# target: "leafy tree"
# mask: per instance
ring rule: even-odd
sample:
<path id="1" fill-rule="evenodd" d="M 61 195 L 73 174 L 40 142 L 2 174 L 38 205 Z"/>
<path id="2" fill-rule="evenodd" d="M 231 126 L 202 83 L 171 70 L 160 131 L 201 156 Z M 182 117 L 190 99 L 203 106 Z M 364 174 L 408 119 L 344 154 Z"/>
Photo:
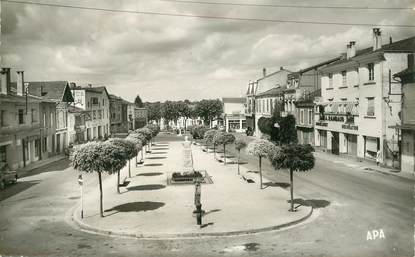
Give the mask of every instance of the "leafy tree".
<path id="1" fill-rule="evenodd" d="M 153 136 L 153 134 L 151 130 L 147 127 L 142 127 L 144 128 L 137 129 L 135 132 L 139 134 L 142 134 L 145 138 L 148 143 L 147 145 L 151 147 L 151 140 Z"/>
<path id="2" fill-rule="evenodd" d="M 306 171 L 310 170 L 314 167 L 315 163 L 315 159 L 313 154 L 314 148 L 310 145 L 306 145 L 291 144 L 282 146 L 281 151 L 272 151 L 274 152 L 268 156 L 272 164 L 275 169 L 289 169 L 290 173 L 290 179 L 291 207 L 290 211 L 294 211 L 293 182 L 293 171 Z"/>
<path id="3" fill-rule="evenodd" d="M 128 162 L 128 170 L 129 178 L 131 178 L 131 169 L 130 162 L 131 158 L 136 157 L 138 153 L 136 146 L 136 144 L 130 140 L 119 138 L 112 138 L 107 141 L 115 145 L 122 147 L 126 155 Z M 118 185 L 119 183 L 119 176 L 120 178 L 119 170 L 118 172 Z M 119 186 L 117 189 L 119 193 Z"/>
<path id="4" fill-rule="evenodd" d="M 227 144 L 231 144 L 235 142 L 235 137 L 233 134 L 225 132 L 219 131 L 214 135 L 214 136 L 213 140 L 216 145 L 223 145 L 224 157 L 224 165 L 226 165 L 226 146 Z"/>
<path id="5" fill-rule="evenodd" d="M 240 173 L 240 151 L 247 146 L 247 144 L 245 140 L 245 139 L 240 136 L 238 137 L 236 137 L 235 142 L 235 148 L 238 152 L 238 165 L 237 163 L 238 169 L 238 176 Z"/>
<path id="6" fill-rule="evenodd" d="M 141 142 L 141 150 L 140 148 L 141 155 L 141 159 L 140 163 L 144 162 L 144 152 L 143 148 L 147 145 L 147 140 L 145 136 L 141 133 L 137 133 L 134 131 L 127 136 L 130 137 L 137 139 Z M 136 160 L 136 167 L 138 162 Z"/>
<path id="7" fill-rule="evenodd" d="M 260 183 L 260 189 L 262 189 L 262 159 L 263 157 L 267 157 L 269 153 L 270 153 L 274 146 L 270 141 L 262 139 L 256 139 L 248 144 L 247 149 L 246 148 L 247 153 L 251 155 L 256 156 L 259 158 L 259 163 Z"/>
<path id="8" fill-rule="evenodd" d="M 136 106 L 141 108 L 145 106 L 144 105 L 139 95 L 137 95 L 134 102 Z"/>
<path id="9" fill-rule="evenodd" d="M 148 120 L 150 121 L 154 121 L 158 123 L 162 116 L 162 105 L 160 102 L 157 102 L 153 103 L 145 103 L 145 107 L 147 108 L 148 116 Z"/>
<path id="10" fill-rule="evenodd" d="M 179 115 L 179 117 L 183 117 L 185 120 L 185 129 L 186 131 L 186 127 L 187 119 L 190 118 L 191 114 L 191 110 L 188 103 L 186 103 L 190 101 L 187 100 L 187 102 L 185 101 L 180 101 L 175 103 L 176 106 L 174 107 L 176 108 Z"/>
<path id="11" fill-rule="evenodd" d="M 214 140 L 213 140 L 215 135 L 217 132 L 217 130 L 213 129 L 209 129 L 211 130 L 206 131 L 204 135 L 204 139 L 206 146 L 213 144 L 214 155 L 214 159 L 216 156 L 216 152 Z M 206 152 L 208 152 L 208 148 L 206 148 Z"/>
<path id="12" fill-rule="evenodd" d="M 270 118 L 262 117 L 258 119 L 258 127 L 262 133 L 266 134 L 267 135 L 271 135 L 271 132 L 273 128 L 273 125 Z"/>
<path id="13" fill-rule="evenodd" d="M 101 150 L 102 169 L 107 172 L 111 174 L 117 173 L 117 192 L 120 193 L 119 188 L 120 175 L 120 171 L 126 164 L 129 157 L 126 150 L 119 142 L 115 143 L 112 141 L 105 141 Z"/>
<path id="14" fill-rule="evenodd" d="M 295 117 L 292 115 L 286 115 L 288 116 L 282 118 L 279 122 L 279 127 L 280 125 L 279 132 L 279 140 L 281 144 L 286 144 L 297 143 L 297 133 L 295 125 Z"/>
<path id="15" fill-rule="evenodd" d="M 177 108 L 177 104 L 174 104 L 176 103 L 171 101 L 167 101 L 163 103 L 162 108 L 162 116 L 167 122 L 167 123 L 171 121 L 176 121 L 180 116 L 180 115 Z"/>
<path id="16" fill-rule="evenodd" d="M 196 104 L 195 109 L 197 116 L 201 117 L 204 121 L 205 122 L 211 125 L 211 121 L 216 118 L 220 116 L 223 112 L 223 106 L 220 100 L 216 99 L 217 100 L 202 100 Z"/>
<path id="17" fill-rule="evenodd" d="M 205 132 L 208 131 L 208 128 L 204 126 L 200 125 L 196 125 L 191 128 L 190 132 L 194 140 L 195 139 L 203 139 L 204 137 Z"/>
<path id="18" fill-rule="evenodd" d="M 100 214 L 103 218 L 103 201 L 102 180 L 101 173 L 107 171 L 103 168 L 102 161 L 102 155 L 103 143 L 99 142 L 87 142 L 89 143 L 83 144 L 76 148 L 73 155 L 72 166 L 77 170 L 83 172 L 91 173 L 96 172 L 98 175 L 99 180 L 100 198 Z"/>
<path id="19" fill-rule="evenodd" d="M 138 135 L 136 134 L 131 134 L 127 136 L 126 139 L 127 140 L 131 141 L 135 146 L 136 150 L 135 161 L 137 167 L 138 159 L 138 154 L 141 150 L 143 148 L 143 144 L 141 140 L 137 137 L 133 135 Z M 130 166 L 129 168 L 129 173 L 130 171 Z"/>

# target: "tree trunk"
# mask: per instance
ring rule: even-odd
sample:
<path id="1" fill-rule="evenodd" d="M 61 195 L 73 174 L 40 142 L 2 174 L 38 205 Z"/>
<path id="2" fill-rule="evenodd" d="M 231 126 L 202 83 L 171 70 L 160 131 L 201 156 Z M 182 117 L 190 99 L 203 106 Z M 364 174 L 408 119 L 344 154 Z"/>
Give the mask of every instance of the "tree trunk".
<path id="1" fill-rule="evenodd" d="M 224 151 L 224 165 L 226 165 L 226 146 L 224 143 L 223 147 Z"/>
<path id="2" fill-rule="evenodd" d="M 120 170 L 118 170 L 117 173 L 117 192 L 120 193 L 119 184 L 120 186 Z"/>
<path id="3" fill-rule="evenodd" d="M 144 152 L 143 154 L 144 150 L 142 147 L 141 152 L 141 161 L 139 162 L 144 162 Z"/>
<path id="4" fill-rule="evenodd" d="M 294 211 L 294 204 L 293 189 L 293 171 L 294 170 L 290 169 L 290 186 L 291 202 L 291 211 Z"/>
<path id="5" fill-rule="evenodd" d="M 216 158 L 216 148 L 215 144 L 213 144 L 214 158 L 215 160 Z"/>
<path id="6" fill-rule="evenodd" d="M 99 181 L 100 197 L 100 216 L 103 217 L 104 217 L 103 212 L 103 198 L 102 183 L 101 172 L 98 172 Z"/>
<path id="7" fill-rule="evenodd" d="M 260 180 L 260 189 L 262 189 L 262 164 L 261 166 L 262 162 L 261 164 L 261 158 L 263 157 L 259 156 L 259 166 Z"/>
<path id="8" fill-rule="evenodd" d="M 138 154 L 138 152 L 135 158 L 135 165 L 137 168 L 138 161 L 138 157 L 137 159 Z"/>
<path id="9" fill-rule="evenodd" d="M 238 171 L 238 175 L 240 175 L 240 163 L 239 165 L 240 161 L 240 150 L 238 150 L 238 161 L 237 165 Z"/>
<path id="10" fill-rule="evenodd" d="M 128 161 L 128 166 L 129 178 L 131 178 L 131 171 L 130 158 Z"/>

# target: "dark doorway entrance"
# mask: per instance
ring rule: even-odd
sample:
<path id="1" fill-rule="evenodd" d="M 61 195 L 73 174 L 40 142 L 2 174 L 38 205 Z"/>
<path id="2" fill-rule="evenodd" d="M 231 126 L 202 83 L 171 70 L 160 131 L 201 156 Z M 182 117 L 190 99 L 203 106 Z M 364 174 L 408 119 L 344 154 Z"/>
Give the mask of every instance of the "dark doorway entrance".
<path id="1" fill-rule="evenodd" d="M 339 155 L 339 133 L 337 132 L 332 132 L 332 153 L 336 155 Z"/>

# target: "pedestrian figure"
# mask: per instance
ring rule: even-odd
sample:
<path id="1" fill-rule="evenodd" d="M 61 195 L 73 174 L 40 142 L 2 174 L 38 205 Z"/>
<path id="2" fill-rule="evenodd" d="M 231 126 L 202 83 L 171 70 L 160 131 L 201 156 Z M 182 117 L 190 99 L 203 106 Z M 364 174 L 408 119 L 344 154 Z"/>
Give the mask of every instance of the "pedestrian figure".
<path id="1" fill-rule="evenodd" d="M 378 167 L 381 161 L 381 153 L 380 148 L 377 152 L 376 157 L 376 163 Z"/>

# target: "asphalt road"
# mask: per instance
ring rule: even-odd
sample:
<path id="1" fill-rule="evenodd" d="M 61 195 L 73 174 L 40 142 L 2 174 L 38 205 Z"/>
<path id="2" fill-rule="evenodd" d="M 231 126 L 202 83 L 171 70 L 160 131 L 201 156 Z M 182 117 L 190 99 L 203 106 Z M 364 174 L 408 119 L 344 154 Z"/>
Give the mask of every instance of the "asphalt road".
<path id="1" fill-rule="evenodd" d="M 0 192 L 0 255 L 7 256 L 187 256 L 348 256 L 414 256 L 413 181 L 374 172 L 365 172 L 328 161 L 318 159 L 313 171 L 295 174 L 294 183 L 295 192 L 304 200 L 310 200 L 305 204 L 313 204 L 317 213 L 308 222 L 286 230 L 244 236 L 177 240 L 143 240 L 111 237 L 87 233 L 79 230 L 68 222 L 69 210 L 79 202 L 80 191 L 77 182 L 77 172 L 72 169 L 66 159 L 34 171 L 35 175 L 23 178 L 18 183 Z M 285 186 L 289 179 L 286 172 L 273 170 L 266 160 L 263 165 L 265 172 L 265 176 L 274 181 L 280 186 Z M 97 178 L 95 174 L 86 176 L 86 193 L 97 192 Z M 384 238 L 373 240 L 367 240 L 367 233 L 374 230 L 383 231 Z M 257 166 L 257 159 L 243 154 L 243 158 L 249 162 L 246 167 L 254 171 Z M 156 140 L 180 140 L 175 136 L 162 136 Z M 244 201 L 242 197 L 234 201 Z"/>

